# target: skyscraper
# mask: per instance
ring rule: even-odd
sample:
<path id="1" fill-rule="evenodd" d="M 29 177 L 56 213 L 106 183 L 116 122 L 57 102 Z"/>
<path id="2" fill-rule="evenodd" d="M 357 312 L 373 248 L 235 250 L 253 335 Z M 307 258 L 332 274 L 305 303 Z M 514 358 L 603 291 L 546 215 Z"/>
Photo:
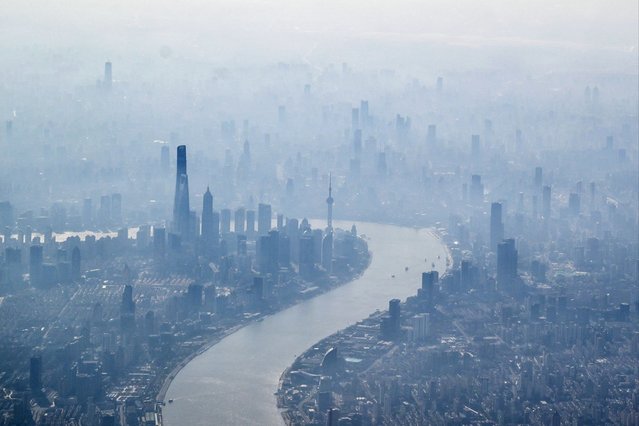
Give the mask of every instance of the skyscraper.
<path id="1" fill-rule="evenodd" d="M 238 234 L 244 234 L 245 230 L 245 216 L 246 216 L 244 208 L 240 207 L 241 208 L 236 209 L 234 215 L 234 232 Z"/>
<path id="2" fill-rule="evenodd" d="M 230 227 L 231 219 L 231 210 L 229 209 L 222 209 L 220 213 L 220 229 L 222 234 L 225 235 L 230 233 L 231 231 L 231 225 Z"/>
<path id="3" fill-rule="evenodd" d="M 569 196 L 569 210 L 570 214 L 574 216 L 578 216 L 580 213 L 580 195 L 577 193 L 570 193 Z"/>
<path id="4" fill-rule="evenodd" d="M 33 245 L 30 247 L 29 264 L 29 271 L 31 285 L 38 286 L 42 283 L 43 252 L 43 247 L 39 245 Z"/>
<path id="5" fill-rule="evenodd" d="M 429 306 L 434 306 L 434 301 L 435 287 L 438 281 L 439 275 L 437 271 L 432 271 L 428 272 L 423 272 L 422 274 L 421 291 L 417 293 L 423 298 L 425 298 Z"/>
<path id="6" fill-rule="evenodd" d="M 535 169 L 534 182 L 534 186 L 538 189 L 542 187 L 543 179 L 543 171 L 542 167 L 536 167 Z"/>
<path id="7" fill-rule="evenodd" d="M 246 213 L 246 233 L 248 238 L 253 238 L 255 233 L 255 211 L 253 210 L 247 210 Z"/>
<path id="8" fill-rule="evenodd" d="M 327 208 L 327 232 L 331 232 L 332 230 L 333 205 L 334 201 L 333 197 L 332 196 L 332 178 L 330 174 L 329 176 L 329 194 L 327 200 L 326 198 Z"/>
<path id="9" fill-rule="evenodd" d="M 484 186 L 481 181 L 481 175 L 472 175 L 471 177 L 470 194 L 470 198 L 471 204 L 475 205 L 479 205 L 483 203 L 484 195 Z"/>
<path id="10" fill-rule="evenodd" d="M 393 299 L 389 301 L 389 313 L 391 320 L 391 324 L 394 334 L 398 333 L 400 329 L 401 323 L 401 316 L 400 299 Z"/>
<path id="11" fill-rule="evenodd" d="M 507 239 L 497 245 L 497 282 L 501 284 L 517 277 L 517 271 L 518 253 L 515 247 L 515 239 Z"/>
<path id="12" fill-rule="evenodd" d="M 271 227 L 272 213 L 270 204 L 266 204 L 260 203 L 258 206 L 258 231 L 259 235 L 266 235 L 270 231 Z"/>
<path id="13" fill-rule="evenodd" d="M 124 288 L 122 295 L 121 308 L 121 313 L 134 314 L 135 312 L 135 302 L 133 298 L 133 290 L 132 286 L 127 284 Z"/>
<path id="14" fill-rule="evenodd" d="M 491 250 L 495 251 L 497 249 L 497 245 L 503 240 L 504 234 L 504 226 L 502 220 L 502 204 L 496 202 L 491 204 L 490 229 L 490 242 Z"/>
<path id="15" fill-rule="evenodd" d="M 181 145 L 177 147 L 177 159 L 176 182 L 173 216 L 173 224 L 174 232 L 181 235 L 183 241 L 189 238 L 190 223 L 189 193 L 187 168 L 186 145 Z"/>
<path id="16" fill-rule="evenodd" d="M 111 218 L 112 222 L 116 225 L 120 225 L 122 221 L 122 195 L 119 193 L 115 193 L 111 195 Z"/>
<path id="17" fill-rule="evenodd" d="M 208 187 L 203 197 L 203 203 L 201 231 L 202 239 L 207 246 L 212 242 L 213 236 L 213 197 Z"/>

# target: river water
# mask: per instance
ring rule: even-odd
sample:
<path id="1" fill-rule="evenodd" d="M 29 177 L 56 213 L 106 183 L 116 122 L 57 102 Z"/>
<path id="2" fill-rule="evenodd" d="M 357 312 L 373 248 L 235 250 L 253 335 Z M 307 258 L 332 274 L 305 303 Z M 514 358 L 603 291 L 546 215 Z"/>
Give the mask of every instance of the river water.
<path id="1" fill-rule="evenodd" d="M 228 336 L 192 360 L 178 373 L 168 389 L 165 400 L 174 399 L 163 408 L 164 424 L 170 426 L 197 425 L 282 425 L 283 421 L 276 405 L 275 394 L 281 373 L 302 353 L 317 341 L 366 317 L 378 309 L 386 309 L 391 298 L 403 299 L 416 293 L 421 284 L 421 272 L 431 270 L 431 262 L 435 262 L 435 269 L 442 273 L 446 268 L 447 248 L 431 230 L 369 223 L 356 223 L 359 234 L 366 235 L 372 258 L 370 266 L 361 277 L 340 287 L 277 313 L 259 322 L 253 323 Z M 352 223 L 337 222 L 336 226 L 349 230 Z M 320 222 L 312 226 L 321 226 Z"/>

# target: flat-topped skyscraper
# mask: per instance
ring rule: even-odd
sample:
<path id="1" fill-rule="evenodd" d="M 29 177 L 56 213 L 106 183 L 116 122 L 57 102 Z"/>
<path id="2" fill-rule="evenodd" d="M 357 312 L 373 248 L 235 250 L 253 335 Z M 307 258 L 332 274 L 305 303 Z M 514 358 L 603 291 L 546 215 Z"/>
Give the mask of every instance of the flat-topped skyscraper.
<path id="1" fill-rule="evenodd" d="M 186 145 L 180 145 L 177 149 L 176 187 L 175 192 L 173 216 L 173 226 L 174 232 L 181 235 L 183 239 L 188 239 L 190 235 L 190 228 L 189 224 L 190 220 L 189 194 L 187 168 L 186 151 Z"/>
<path id="2" fill-rule="evenodd" d="M 208 187 L 203 197 L 203 206 L 201 224 L 201 232 L 202 238 L 207 245 L 213 243 L 213 238 L 215 234 L 213 228 L 214 224 L 213 213 L 213 197 Z"/>

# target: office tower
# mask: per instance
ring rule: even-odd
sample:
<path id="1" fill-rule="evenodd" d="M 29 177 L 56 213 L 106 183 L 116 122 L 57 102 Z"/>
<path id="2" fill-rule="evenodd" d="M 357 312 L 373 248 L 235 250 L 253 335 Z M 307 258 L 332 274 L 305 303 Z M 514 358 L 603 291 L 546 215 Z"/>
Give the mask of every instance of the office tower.
<path id="1" fill-rule="evenodd" d="M 518 253 L 515 247 L 515 239 L 507 239 L 498 244 L 497 251 L 497 279 L 498 283 L 505 283 L 517 277 L 517 269 Z"/>
<path id="2" fill-rule="evenodd" d="M 360 157 L 362 150 L 362 133 L 361 129 L 357 129 L 354 131 L 353 140 L 353 150 L 356 157 Z"/>
<path id="3" fill-rule="evenodd" d="M 437 92 L 440 93 L 443 91 L 443 77 L 439 76 L 438 78 L 437 76 L 437 81 L 436 86 Z"/>
<path id="4" fill-rule="evenodd" d="M 183 240 L 189 238 L 190 224 L 189 189 L 188 184 L 186 148 L 185 144 L 177 147 L 177 159 L 176 182 L 174 203 L 173 216 L 173 231 L 181 236 Z"/>
<path id="5" fill-rule="evenodd" d="M 135 314 L 135 303 L 133 299 L 133 290 L 132 286 L 127 284 L 124 289 L 122 294 L 121 309 L 121 313 L 131 314 Z"/>
<path id="6" fill-rule="evenodd" d="M 202 284 L 190 283 L 187 289 L 186 299 L 188 304 L 191 311 L 199 311 L 202 304 L 203 288 Z"/>
<path id="7" fill-rule="evenodd" d="M 428 125 L 427 134 L 427 144 L 433 146 L 436 142 L 436 125 L 434 124 L 430 124 Z"/>
<path id="8" fill-rule="evenodd" d="M 542 178 L 543 174 L 543 170 L 542 167 L 536 167 L 535 169 L 534 184 L 535 188 L 540 189 L 542 186 L 543 179 Z"/>
<path id="9" fill-rule="evenodd" d="M 222 209 L 220 213 L 220 229 L 222 236 L 231 232 L 231 210 L 229 209 Z"/>
<path id="10" fill-rule="evenodd" d="M 29 382 L 29 387 L 32 392 L 40 392 L 42 388 L 42 359 L 40 355 L 30 357 Z"/>
<path id="11" fill-rule="evenodd" d="M 105 195 L 100 197 L 100 214 L 99 212 L 100 225 L 105 228 L 111 224 L 111 208 L 112 210 L 111 201 L 111 196 Z"/>
<path id="12" fill-rule="evenodd" d="M 220 215 L 218 212 L 214 211 L 213 210 L 211 226 L 212 234 L 212 240 L 214 244 L 217 244 L 220 237 Z"/>
<path id="13" fill-rule="evenodd" d="M 480 135 L 474 133 L 471 137 L 471 154 L 473 159 L 477 159 L 480 155 L 481 154 L 480 141 Z"/>
<path id="14" fill-rule="evenodd" d="M 340 410 L 337 408 L 331 408 L 327 411 L 326 422 L 326 426 L 338 426 L 340 423 Z"/>
<path id="15" fill-rule="evenodd" d="M 89 198 L 87 198 L 83 200 L 82 218 L 83 223 L 83 227 L 86 229 L 90 228 L 92 226 L 93 218 L 92 200 Z"/>
<path id="16" fill-rule="evenodd" d="M 266 204 L 260 203 L 258 206 L 258 235 L 266 235 L 271 228 L 271 221 L 272 217 L 271 206 L 270 204 Z"/>
<path id="17" fill-rule="evenodd" d="M 357 129 L 360 127 L 359 116 L 359 109 L 357 108 L 352 108 L 352 119 L 351 128 L 353 129 Z"/>
<path id="18" fill-rule="evenodd" d="M 136 233 L 135 242 L 136 247 L 138 250 L 145 251 L 149 247 L 150 225 L 141 225 Z"/>
<path id="19" fill-rule="evenodd" d="M 382 322 L 380 326 L 380 330 L 382 334 L 382 338 L 385 340 L 392 340 L 398 337 L 401 329 L 401 324 L 400 303 L 399 299 L 393 299 L 388 302 L 388 315 L 384 315 L 382 318 Z"/>
<path id="20" fill-rule="evenodd" d="M 241 207 L 235 210 L 234 219 L 234 232 L 240 234 L 244 234 L 245 230 L 245 216 L 246 216 L 244 208 Z"/>
<path id="21" fill-rule="evenodd" d="M 267 257 L 268 259 L 267 263 L 269 272 L 276 273 L 279 269 L 279 240 L 280 236 L 278 230 L 272 230 L 268 232 L 268 252 Z"/>
<path id="22" fill-rule="evenodd" d="M 170 168 L 170 155 L 169 146 L 165 144 L 161 146 L 160 165 L 161 171 L 167 174 Z"/>
<path id="23" fill-rule="evenodd" d="M 80 279 L 81 273 L 81 255 L 79 247 L 75 246 L 72 250 L 71 259 L 71 271 L 72 279 L 76 281 Z"/>
<path id="24" fill-rule="evenodd" d="M 13 227 L 14 223 L 14 213 L 13 208 L 10 202 L 6 201 L 0 201 L 0 227 L 4 228 L 7 227 Z"/>
<path id="25" fill-rule="evenodd" d="M 543 186 L 542 199 L 542 214 L 545 219 L 549 219 L 551 215 L 551 186 Z"/>
<path id="26" fill-rule="evenodd" d="M 471 179 L 470 192 L 470 198 L 471 204 L 476 205 L 483 203 L 484 195 L 484 186 L 481 181 L 481 175 L 472 175 Z"/>
<path id="27" fill-rule="evenodd" d="M 291 260 L 291 244 L 289 236 L 286 234 L 286 230 L 282 229 L 280 232 L 279 241 L 279 263 L 281 267 L 289 268 Z"/>
<path id="28" fill-rule="evenodd" d="M 120 324 L 122 332 L 128 334 L 132 333 L 135 329 L 135 302 L 133 299 L 133 289 L 131 285 L 126 285 L 123 292 L 120 310 Z"/>
<path id="29" fill-rule="evenodd" d="M 389 307 L 388 311 L 389 311 L 391 331 L 394 336 L 398 335 L 401 327 L 400 300 L 398 299 L 393 299 L 389 301 Z"/>
<path id="30" fill-rule="evenodd" d="M 213 240 L 213 197 L 208 187 L 203 197 L 203 206 L 201 218 L 201 234 L 203 242 L 207 245 L 211 244 Z"/>
<path id="31" fill-rule="evenodd" d="M 104 87 L 107 89 L 111 89 L 113 80 L 112 77 L 112 63 L 110 62 L 106 62 L 104 66 Z"/>
<path id="32" fill-rule="evenodd" d="M 253 210 L 247 210 L 246 213 L 246 233 L 249 238 L 253 237 L 255 233 L 255 211 Z"/>
<path id="33" fill-rule="evenodd" d="M 571 215 L 575 216 L 579 216 L 580 212 L 580 195 L 577 193 L 570 193 L 569 198 L 569 211 Z"/>
<path id="34" fill-rule="evenodd" d="M 256 242 L 256 256 L 257 268 L 261 274 L 266 274 L 269 272 L 269 262 L 268 255 L 269 257 L 270 239 L 268 235 L 259 236 Z"/>
<path id="35" fill-rule="evenodd" d="M 305 278 L 311 277 L 313 273 L 314 259 L 314 247 L 312 234 L 309 232 L 305 232 L 299 239 L 299 272 L 302 277 Z"/>
<path id="36" fill-rule="evenodd" d="M 154 256 L 156 260 L 160 260 L 164 259 L 166 250 L 166 229 L 162 227 L 153 226 L 153 248 Z"/>
<path id="37" fill-rule="evenodd" d="M 254 277 L 253 279 L 252 290 L 254 297 L 257 302 L 261 302 L 264 298 L 265 294 L 264 293 L 264 281 L 263 277 Z"/>
<path id="38" fill-rule="evenodd" d="M 43 247 L 39 245 L 34 245 L 30 247 L 29 264 L 29 272 L 31 285 L 38 286 L 42 284 L 43 253 Z"/>
<path id="39" fill-rule="evenodd" d="M 422 277 L 421 288 L 419 294 L 422 298 L 425 298 L 429 306 L 433 306 L 434 304 L 435 287 L 438 282 L 439 275 L 437 271 L 431 271 L 422 273 Z"/>
<path id="40" fill-rule="evenodd" d="M 144 317 L 144 331 L 145 335 L 150 336 L 148 335 L 153 335 L 156 333 L 156 329 L 155 312 L 152 310 L 148 310 Z"/>
<path id="41" fill-rule="evenodd" d="M 5 247 L 5 254 L 4 258 L 5 262 L 5 276 L 9 281 L 13 283 L 21 281 L 22 273 L 22 253 L 20 248 Z"/>
<path id="42" fill-rule="evenodd" d="M 247 239 L 246 235 L 242 234 L 236 234 L 237 255 L 240 256 L 247 256 L 248 252 L 247 247 Z"/>
<path id="43" fill-rule="evenodd" d="M 329 175 L 329 187 L 328 198 L 326 199 L 327 207 L 327 232 L 331 232 L 332 230 L 333 206 L 334 200 L 332 196 L 332 178 L 330 174 Z"/>
<path id="44" fill-rule="evenodd" d="M 313 238 L 313 242 L 314 264 L 321 264 L 322 258 L 321 259 L 322 254 L 323 236 L 323 231 L 320 229 L 312 229 L 311 234 Z"/>
<path id="45" fill-rule="evenodd" d="M 122 221 L 122 197 L 120 193 L 114 193 L 111 197 L 111 218 L 114 224 L 120 225 Z"/>
<path id="46" fill-rule="evenodd" d="M 496 202 L 491 204 L 490 229 L 490 246 L 492 251 L 495 251 L 497 249 L 497 245 L 503 240 L 504 234 L 504 227 L 502 219 L 502 204 Z"/>
<path id="47" fill-rule="evenodd" d="M 362 127 L 366 127 L 369 123 L 369 105 L 368 101 L 364 100 L 363 99 L 360 103 L 359 113 L 360 117 L 360 126 Z"/>

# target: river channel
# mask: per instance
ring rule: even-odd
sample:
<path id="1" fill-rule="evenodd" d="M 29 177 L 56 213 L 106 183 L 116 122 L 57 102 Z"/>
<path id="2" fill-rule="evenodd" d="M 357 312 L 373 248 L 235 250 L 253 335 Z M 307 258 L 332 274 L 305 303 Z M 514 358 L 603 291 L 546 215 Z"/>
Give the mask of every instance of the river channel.
<path id="1" fill-rule="evenodd" d="M 260 321 L 252 323 L 229 335 L 189 362 L 174 378 L 164 400 L 174 400 L 163 409 L 164 424 L 168 426 L 199 425 L 282 425 L 283 421 L 276 405 L 276 392 L 280 375 L 300 354 L 317 341 L 366 317 L 376 310 L 386 309 L 390 298 L 404 299 L 415 294 L 421 283 L 421 272 L 433 269 L 431 263 L 435 263 L 435 269 L 442 273 L 446 268 L 447 248 L 432 230 L 370 223 L 356 223 L 359 234 L 365 235 L 372 255 L 371 264 L 360 277 L 340 287 L 279 312 Z M 336 226 L 349 230 L 353 222 L 337 222 Z"/>

